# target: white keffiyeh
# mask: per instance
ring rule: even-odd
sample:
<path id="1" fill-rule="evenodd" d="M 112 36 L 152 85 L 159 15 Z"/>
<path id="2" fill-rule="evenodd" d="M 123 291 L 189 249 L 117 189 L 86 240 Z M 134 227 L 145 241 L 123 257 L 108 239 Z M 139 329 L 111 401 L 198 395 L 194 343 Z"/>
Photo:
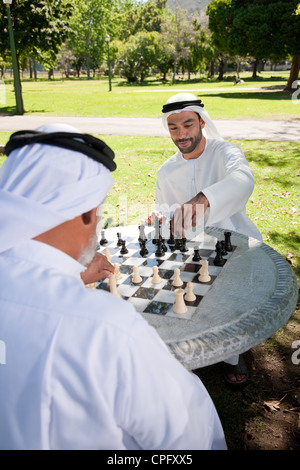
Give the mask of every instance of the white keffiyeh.
<path id="1" fill-rule="evenodd" d="M 199 114 L 201 118 L 205 121 L 205 126 L 203 130 L 202 129 L 203 134 L 207 139 L 224 140 L 219 133 L 216 127 L 210 117 L 208 113 L 203 107 L 195 105 L 188 105 L 185 107 L 180 109 L 176 109 L 163 114 L 162 118 L 164 127 L 168 130 L 168 125 L 167 120 L 170 115 L 175 113 L 179 113 L 183 111 L 193 111 Z M 174 103 L 179 103 L 183 101 L 193 101 L 198 100 L 196 96 L 190 93 L 178 93 L 170 98 L 167 102 L 167 104 Z"/>
<path id="2" fill-rule="evenodd" d="M 0 209 L 1 219 L 0 242 L 0 253 L 39 235 L 98 206 L 103 202 L 113 182 L 110 172 L 106 167 L 82 153 L 49 145 L 35 143 L 12 151 L 0 169 Z M 60 124 L 42 126 L 35 130 L 43 132 L 80 132 L 71 126 Z"/>

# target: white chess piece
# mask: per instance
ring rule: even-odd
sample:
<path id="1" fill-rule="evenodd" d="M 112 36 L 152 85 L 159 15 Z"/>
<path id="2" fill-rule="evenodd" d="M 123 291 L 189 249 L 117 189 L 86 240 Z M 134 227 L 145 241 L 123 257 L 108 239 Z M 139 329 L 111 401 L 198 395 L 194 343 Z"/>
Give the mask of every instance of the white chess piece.
<path id="1" fill-rule="evenodd" d="M 208 261 L 206 260 L 202 260 L 201 263 L 200 274 L 198 278 L 199 282 L 209 282 L 211 279 L 210 274 L 209 276 L 208 265 Z"/>
<path id="2" fill-rule="evenodd" d="M 186 301 L 191 302 L 195 301 L 196 297 L 194 293 L 193 292 L 193 284 L 192 282 L 188 282 L 187 285 L 187 292 L 184 298 L 185 298 Z"/>
<path id="3" fill-rule="evenodd" d="M 133 272 L 132 281 L 134 284 L 138 284 L 142 282 L 142 278 L 139 274 L 138 270 L 138 266 L 133 266 Z"/>
<path id="4" fill-rule="evenodd" d="M 117 281 L 118 280 L 122 278 L 122 275 L 119 270 L 119 265 L 120 264 L 116 263 L 114 265 L 114 273 Z"/>
<path id="5" fill-rule="evenodd" d="M 184 289 L 180 288 L 176 289 L 175 290 L 176 300 L 173 309 L 174 313 L 179 314 L 183 314 L 187 312 L 187 308 L 184 301 Z"/>
<path id="6" fill-rule="evenodd" d="M 183 281 L 180 278 L 180 270 L 179 268 L 175 268 L 174 273 L 175 276 L 173 281 L 172 284 L 175 287 L 179 287 L 183 285 Z"/>
<path id="7" fill-rule="evenodd" d="M 111 274 L 111 276 L 109 278 L 110 293 L 120 298 L 121 298 L 121 296 L 118 291 L 117 288 L 116 278 L 115 274 Z"/>
<path id="8" fill-rule="evenodd" d="M 105 248 L 104 253 L 104 254 L 109 262 L 110 262 L 111 256 L 111 254 L 109 248 Z"/>
<path id="9" fill-rule="evenodd" d="M 159 284 L 162 280 L 163 279 L 159 276 L 158 271 L 158 267 L 156 266 L 153 267 L 153 272 L 152 283 L 157 284 Z"/>

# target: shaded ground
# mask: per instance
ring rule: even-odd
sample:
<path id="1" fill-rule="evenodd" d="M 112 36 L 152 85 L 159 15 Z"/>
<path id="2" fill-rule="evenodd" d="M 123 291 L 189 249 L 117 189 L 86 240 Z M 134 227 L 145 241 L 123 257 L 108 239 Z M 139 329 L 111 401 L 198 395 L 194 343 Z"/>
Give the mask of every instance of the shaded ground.
<path id="1" fill-rule="evenodd" d="M 244 356 L 248 367 L 250 378 L 247 385 L 240 389 L 232 389 L 226 385 L 222 377 L 222 363 L 194 371 L 202 380 L 212 397 L 223 425 L 229 450 L 300 450 L 300 312 L 299 304 L 289 322 L 267 341 L 247 352 Z"/>

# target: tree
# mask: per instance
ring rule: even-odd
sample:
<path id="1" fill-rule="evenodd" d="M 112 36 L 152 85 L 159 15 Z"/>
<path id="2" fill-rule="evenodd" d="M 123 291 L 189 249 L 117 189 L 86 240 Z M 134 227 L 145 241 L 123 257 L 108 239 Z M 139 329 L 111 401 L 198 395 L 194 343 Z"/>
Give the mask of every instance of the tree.
<path id="1" fill-rule="evenodd" d="M 142 83 L 152 68 L 155 64 L 157 52 L 158 38 L 159 33 L 155 32 L 139 32 L 137 35 L 130 37 L 128 41 L 121 46 L 118 56 L 118 67 L 124 77 L 125 76 L 129 82 L 136 82 L 138 79 L 138 75 L 140 75 L 140 80 Z"/>

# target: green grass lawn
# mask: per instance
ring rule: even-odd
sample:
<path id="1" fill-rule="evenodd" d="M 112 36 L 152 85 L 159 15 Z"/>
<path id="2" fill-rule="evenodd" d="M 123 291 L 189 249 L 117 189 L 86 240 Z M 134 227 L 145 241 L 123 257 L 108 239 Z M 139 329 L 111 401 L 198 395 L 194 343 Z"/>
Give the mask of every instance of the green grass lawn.
<path id="1" fill-rule="evenodd" d="M 292 101 L 290 94 L 282 91 L 287 79 L 287 72 L 282 72 L 274 76 L 269 73 L 262 74 L 261 78 L 254 80 L 245 73 L 244 84 L 234 85 L 232 79 L 223 81 L 198 79 L 177 81 L 173 86 L 170 82 L 165 84 L 153 79 L 149 80 L 143 85 L 128 85 L 124 80 L 116 79 L 112 81 L 112 92 L 108 91 L 108 80 L 64 79 L 30 81 L 25 79 L 22 83 L 23 100 L 25 109 L 28 114 L 46 114 L 51 115 L 125 117 L 160 117 L 162 106 L 170 96 L 180 91 L 190 91 L 202 99 L 212 119 L 252 118 L 261 119 L 282 119 L 286 117 L 299 117 L 299 111 Z M 0 106 L 0 113 L 14 114 L 15 110 L 15 100 L 12 80 L 7 80 L 5 85 L 6 103 Z"/>

